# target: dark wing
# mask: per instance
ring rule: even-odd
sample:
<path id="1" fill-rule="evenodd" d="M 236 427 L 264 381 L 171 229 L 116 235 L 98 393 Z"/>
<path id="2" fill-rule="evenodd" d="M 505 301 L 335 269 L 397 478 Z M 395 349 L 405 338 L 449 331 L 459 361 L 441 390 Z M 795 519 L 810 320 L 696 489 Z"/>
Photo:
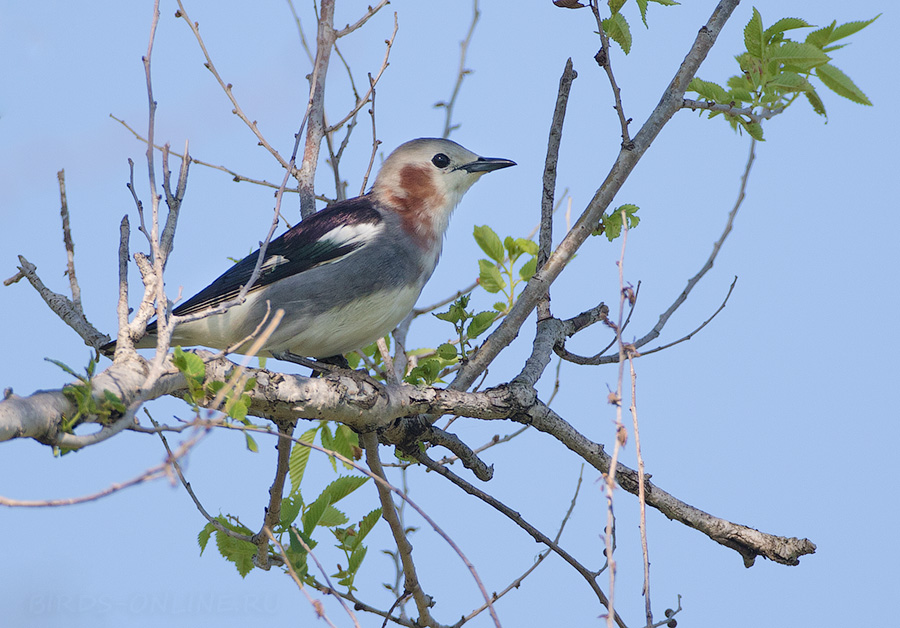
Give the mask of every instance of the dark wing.
<path id="1" fill-rule="evenodd" d="M 374 208 L 370 199 L 364 196 L 338 202 L 312 215 L 269 243 L 259 277 L 251 289 L 251 293 L 277 281 L 298 274 L 325 263 L 335 262 L 365 245 L 384 227 L 380 213 Z M 258 249 L 233 266 L 208 286 L 173 310 L 175 315 L 185 315 L 211 308 L 235 297 L 249 280 L 257 262 Z"/>

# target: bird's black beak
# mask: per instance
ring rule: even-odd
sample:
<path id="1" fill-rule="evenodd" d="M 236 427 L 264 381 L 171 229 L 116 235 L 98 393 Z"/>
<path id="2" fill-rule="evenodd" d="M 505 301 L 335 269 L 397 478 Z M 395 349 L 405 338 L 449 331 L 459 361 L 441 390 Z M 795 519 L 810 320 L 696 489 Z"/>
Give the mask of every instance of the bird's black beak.
<path id="1" fill-rule="evenodd" d="M 489 158 L 479 157 L 477 160 L 460 166 L 456 169 L 462 169 L 469 173 L 483 173 L 517 165 L 515 161 L 499 158 Z"/>

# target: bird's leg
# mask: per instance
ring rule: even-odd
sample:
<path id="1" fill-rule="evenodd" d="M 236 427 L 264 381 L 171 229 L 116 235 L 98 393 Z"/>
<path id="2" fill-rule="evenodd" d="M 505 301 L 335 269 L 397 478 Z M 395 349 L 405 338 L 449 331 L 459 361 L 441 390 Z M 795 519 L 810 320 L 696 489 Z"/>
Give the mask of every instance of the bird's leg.
<path id="1" fill-rule="evenodd" d="M 330 357 L 320 358 L 317 362 L 318 364 L 325 365 L 330 365 L 342 369 L 350 370 L 350 364 L 344 355 L 335 355 Z"/>
<path id="2" fill-rule="evenodd" d="M 272 355 L 276 359 L 300 365 L 312 369 L 311 377 L 319 377 L 324 374 L 340 368 L 344 368 L 349 369 L 349 364 L 343 356 L 336 356 L 319 360 L 314 360 L 286 351 L 280 352 L 273 352 Z M 335 357 L 343 361 L 343 365 L 334 363 Z"/>

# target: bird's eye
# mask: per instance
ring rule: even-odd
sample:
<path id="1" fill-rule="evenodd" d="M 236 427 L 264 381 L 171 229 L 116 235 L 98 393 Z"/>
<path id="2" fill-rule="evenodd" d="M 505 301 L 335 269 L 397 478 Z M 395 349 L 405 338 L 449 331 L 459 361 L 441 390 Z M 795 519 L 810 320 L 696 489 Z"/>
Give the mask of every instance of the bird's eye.
<path id="1" fill-rule="evenodd" d="M 442 153 L 438 153 L 432 158 L 432 162 L 435 166 L 439 168 L 443 168 L 447 167 L 450 163 L 450 158 L 446 155 Z"/>

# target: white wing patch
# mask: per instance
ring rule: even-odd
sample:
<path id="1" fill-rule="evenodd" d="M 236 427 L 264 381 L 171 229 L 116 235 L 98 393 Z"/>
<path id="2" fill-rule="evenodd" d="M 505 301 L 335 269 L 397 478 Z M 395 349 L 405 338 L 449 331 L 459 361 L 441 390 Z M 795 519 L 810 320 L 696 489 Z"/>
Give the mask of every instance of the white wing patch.
<path id="1" fill-rule="evenodd" d="M 363 244 L 368 242 L 375 238 L 381 231 L 384 227 L 382 222 L 375 223 L 363 222 L 354 224 L 338 226 L 324 234 L 321 239 L 333 242 L 335 246 L 343 246 L 353 244 Z"/>
<path id="2" fill-rule="evenodd" d="M 373 223 L 364 222 L 350 225 L 340 225 L 325 233 L 321 238 L 322 241 L 328 241 L 338 247 L 350 245 L 359 245 L 353 250 L 339 257 L 322 262 L 316 266 L 338 262 L 361 250 L 365 244 L 375 239 L 384 228 L 383 222 Z"/>
<path id="3" fill-rule="evenodd" d="M 271 255 L 265 260 L 260 269 L 260 273 L 265 273 L 273 270 L 277 267 L 290 261 L 289 259 L 281 255 Z"/>

